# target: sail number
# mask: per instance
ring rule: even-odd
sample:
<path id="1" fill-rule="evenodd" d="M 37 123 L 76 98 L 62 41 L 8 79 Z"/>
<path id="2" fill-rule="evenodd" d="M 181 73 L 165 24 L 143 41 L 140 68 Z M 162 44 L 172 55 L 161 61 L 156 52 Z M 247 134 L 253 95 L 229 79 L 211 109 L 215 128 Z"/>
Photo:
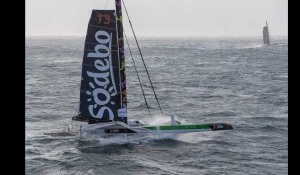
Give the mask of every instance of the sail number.
<path id="1" fill-rule="evenodd" d="M 97 17 L 98 24 L 102 24 L 102 23 L 106 25 L 109 24 L 110 24 L 111 20 L 111 19 L 109 14 L 105 14 L 99 13 L 98 12 Z"/>

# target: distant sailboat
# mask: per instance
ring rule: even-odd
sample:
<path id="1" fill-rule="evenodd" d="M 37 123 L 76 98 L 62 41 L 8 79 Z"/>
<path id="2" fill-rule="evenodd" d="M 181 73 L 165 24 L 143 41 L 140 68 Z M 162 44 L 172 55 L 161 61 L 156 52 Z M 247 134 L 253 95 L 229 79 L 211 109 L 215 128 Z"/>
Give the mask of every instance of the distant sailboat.
<path id="1" fill-rule="evenodd" d="M 270 45 L 270 42 L 269 33 L 267 21 L 266 22 L 266 26 L 263 27 L 263 43 L 267 45 Z"/>

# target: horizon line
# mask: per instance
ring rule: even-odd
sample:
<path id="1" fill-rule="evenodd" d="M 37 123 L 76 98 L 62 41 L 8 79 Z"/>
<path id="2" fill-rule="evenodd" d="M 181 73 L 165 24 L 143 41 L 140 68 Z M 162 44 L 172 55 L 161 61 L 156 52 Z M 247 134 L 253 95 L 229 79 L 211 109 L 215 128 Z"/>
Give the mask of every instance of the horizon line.
<path id="1" fill-rule="evenodd" d="M 189 37 L 202 38 L 225 38 L 232 37 L 230 38 L 241 37 L 262 37 L 262 35 L 139 35 L 136 37 L 155 37 L 168 38 L 172 37 L 173 38 L 185 38 Z M 57 34 L 46 34 L 34 35 L 30 34 L 32 35 L 25 35 L 25 38 L 30 37 L 86 37 L 86 35 L 79 35 Z M 275 35 L 271 35 L 271 37 L 288 37 L 288 35 L 286 34 L 277 35 L 279 34 Z M 133 37 L 133 35 L 126 35 L 129 37 Z"/>

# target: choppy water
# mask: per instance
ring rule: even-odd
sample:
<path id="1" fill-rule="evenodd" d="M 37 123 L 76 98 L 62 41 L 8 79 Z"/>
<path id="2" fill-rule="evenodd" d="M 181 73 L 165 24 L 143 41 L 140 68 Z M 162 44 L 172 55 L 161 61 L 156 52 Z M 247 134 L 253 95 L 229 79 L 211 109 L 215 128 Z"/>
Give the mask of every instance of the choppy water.
<path id="1" fill-rule="evenodd" d="M 40 37 L 26 38 L 26 174 L 34 175 L 49 174 L 190 174 L 287 174 L 288 160 L 288 145 L 287 141 L 288 129 L 287 123 L 288 113 L 287 103 L 288 91 L 288 60 L 287 39 L 281 38 L 271 38 L 273 43 L 270 47 L 262 46 L 261 38 L 209 39 L 202 38 L 196 39 L 180 38 L 150 39 L 144 38 L 139 41 L 150 73 L 163 109 L 165 114 L 176 114 L 179 120 L 189 123 L 218 122 L 226 122 L 233 125 L 234 130 L 196 134 L 143 137 L 124 139 L 89 141 L 79 141 L 75 138 L 53 138 L 43 135 L 44 132 L 59 130 L 65 127 L 65 122 L 70 121 L 79 99 L 79 91 L 84 41 L 83 37 L 46 38 Z M 129 118 L 135 119 L 160 122 L 162 118 L 149 119 L 140 88 L 127 51 L 127 79 Z M 132 46 L 137 63 L 142 75 L 147 95 L 151 92 L 136 49 Z M 149 95 L 152 112 L 159 114 L 153 96 Z"/>

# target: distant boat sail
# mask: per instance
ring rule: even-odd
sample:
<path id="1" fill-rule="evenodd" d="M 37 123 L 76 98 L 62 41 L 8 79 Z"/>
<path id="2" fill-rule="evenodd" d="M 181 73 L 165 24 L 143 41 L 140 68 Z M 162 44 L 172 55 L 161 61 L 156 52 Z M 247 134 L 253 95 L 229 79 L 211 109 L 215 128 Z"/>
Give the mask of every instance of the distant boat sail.
<path id="1" fill-rule="evenodd" d="M 266 26 L 263 27 L 263 43 L 267 45 L 270 45 L 270 41 L 268 28 L 267 21 L 266 22 Z"/>

